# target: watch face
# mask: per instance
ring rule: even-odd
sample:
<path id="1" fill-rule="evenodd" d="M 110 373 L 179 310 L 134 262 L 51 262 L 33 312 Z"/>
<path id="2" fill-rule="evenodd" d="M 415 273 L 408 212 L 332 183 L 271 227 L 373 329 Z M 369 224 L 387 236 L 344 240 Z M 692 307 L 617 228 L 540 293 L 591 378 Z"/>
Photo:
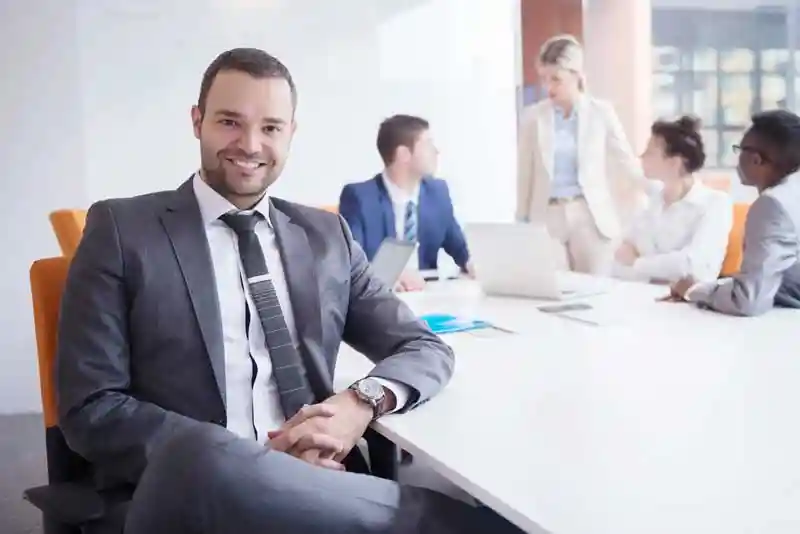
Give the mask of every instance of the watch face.
<path id="1" fill-rule="evenodd" d="M 377 380 L 368 378 L 360 381 L 357 386 L 359 393 L 367 398 L 374 399 L 379 399 L 383 397 L 383 388 Z"/>

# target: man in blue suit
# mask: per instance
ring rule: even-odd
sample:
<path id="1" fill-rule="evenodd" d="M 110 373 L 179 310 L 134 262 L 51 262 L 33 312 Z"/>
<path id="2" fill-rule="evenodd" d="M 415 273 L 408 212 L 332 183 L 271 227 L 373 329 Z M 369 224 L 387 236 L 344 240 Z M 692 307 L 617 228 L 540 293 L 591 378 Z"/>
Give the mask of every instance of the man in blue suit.
<path id="1" fill-rule="evenodd" d="M 340 197 L 339 211 L 349 225 L 354 238 L 364 250 L 369 260 L 373 259 L 382 241 L 388 237 L 416 242 L 419 247 L 399 282 L 398 289 L 405 290 L 421 289 L 424 284 L 414 265 L 421 270 L 437 269 L 438 250 L 444 249 L 465 273 L 472 274 L 467 243 L 456 218 L 446 181 L 432 177 L 436 169 L 438 152 L 430 135 L 429 123 L 422 118 L 406 115 L 396 115 L 385 120 L 380 126 L 377 138 L 377 147 L 385 166 L 383 172 L 366 181 L 345 186 Z"/>

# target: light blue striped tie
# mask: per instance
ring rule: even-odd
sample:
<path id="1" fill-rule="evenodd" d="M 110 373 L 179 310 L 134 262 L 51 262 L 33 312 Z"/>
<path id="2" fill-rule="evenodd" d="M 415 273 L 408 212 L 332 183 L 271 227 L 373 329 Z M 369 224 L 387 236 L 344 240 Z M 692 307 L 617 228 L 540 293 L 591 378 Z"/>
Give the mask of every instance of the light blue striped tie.
<path id="1" fill-rule="evenodd" d="M 403 240 L 410 242 L 417 242 L 417 215 L 416 206 L 413 201 L 409 201 L 406 205 L 404 227 Z"/>

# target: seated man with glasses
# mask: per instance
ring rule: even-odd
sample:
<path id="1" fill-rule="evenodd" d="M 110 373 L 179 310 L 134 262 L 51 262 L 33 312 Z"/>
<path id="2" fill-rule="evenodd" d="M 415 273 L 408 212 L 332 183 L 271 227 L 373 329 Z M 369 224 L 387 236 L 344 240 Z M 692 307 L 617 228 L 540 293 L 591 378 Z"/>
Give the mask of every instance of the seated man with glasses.
<path id="1" fill-rule="evenodd" d="M 684 278 L 671 287 L 671 298 L 689 301 L 724 314 L 750 316 L 763 314 L 774 306 L 800 308 L 800 174 L 800 117 L 786 110 L 775 110 L 756 114 L 740 145 L 733 147 L 739 155 L 737 171 L 743 184 L 757 188 L 760 196 L 750 207 L 746 221 L 742 264 L 739 272 L 732 277 L 708 283 L 697 283 L 693 278 Z"/>

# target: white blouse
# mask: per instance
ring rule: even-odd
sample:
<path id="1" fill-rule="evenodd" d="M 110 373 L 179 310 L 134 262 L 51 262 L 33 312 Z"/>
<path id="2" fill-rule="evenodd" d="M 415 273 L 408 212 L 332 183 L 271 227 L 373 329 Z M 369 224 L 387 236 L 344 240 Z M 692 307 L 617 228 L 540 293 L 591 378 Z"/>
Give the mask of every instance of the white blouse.
<path id="1" fill-rule="evenodd" d="M 640 255 L 631 267 L 615 263 L 613 271 L 616 277 L 641 281 L 656 281 L 672 283 L 689 275 L 699 281 L 717 279 L 726 255 L 729 234 L 733 223 L 733 207 L 731 198 L 727 193 L 710 188 L 697 180 L 685 197 L 667 206 L 660 189 L 651 195 L 649 207 L 635 219 L 625 234 L 624 240 L 634 245 Z"/>

